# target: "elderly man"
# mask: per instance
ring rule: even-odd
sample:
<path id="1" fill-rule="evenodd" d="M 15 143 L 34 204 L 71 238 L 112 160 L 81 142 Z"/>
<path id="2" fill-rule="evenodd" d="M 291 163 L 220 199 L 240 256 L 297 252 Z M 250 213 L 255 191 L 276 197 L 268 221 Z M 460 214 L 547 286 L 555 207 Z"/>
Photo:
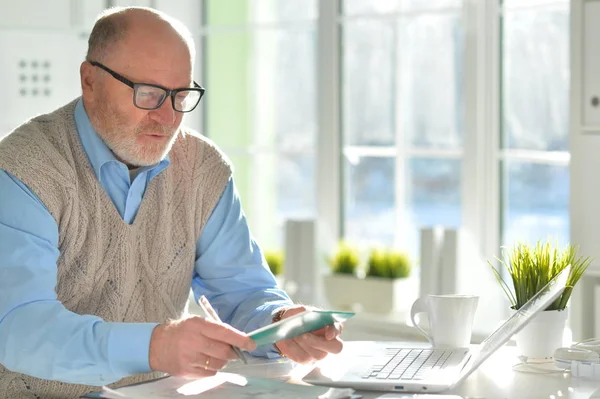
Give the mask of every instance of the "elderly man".
<path id="1" fill-rule="evenodd" d="M 205 90 L 193 80 L 194 44 L 188 31 L 178 22 L 160 12 L 144 8 L 109 9 L 98 20 L 90 36 L 87 56 L 80 68 L 82 97 L 51 113 L 34 118 L 11 132 L 0 145 L 0 398 L 51 398 L 76 397 L 100 385 L 117 386 L 147 380 L 163 373 L 196 378 L 213 374 L 236 356 L 230 345 L 264 356 L 280 354 L 303 363 L 343 349 L 338 325 L 258 350 L 246 332 L 305 309 L 293 303 L 277 285 L 249 231 L 231 175 L 230 164 L 212 142 L 180 126 L 183 115 L 197 107 Z M 194 317 L 182 318 L 191 285 L 196 298 L 206 294 L 225 323 Z"/>

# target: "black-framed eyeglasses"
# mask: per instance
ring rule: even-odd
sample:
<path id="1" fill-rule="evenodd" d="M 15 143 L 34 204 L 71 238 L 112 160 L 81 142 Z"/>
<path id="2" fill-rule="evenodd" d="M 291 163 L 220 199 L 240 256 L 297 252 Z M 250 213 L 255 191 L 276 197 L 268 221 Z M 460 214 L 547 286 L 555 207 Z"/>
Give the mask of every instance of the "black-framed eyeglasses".
<path id="1" fill-rule="evenodd" d="M 152 110 L 157 109 L 163 104 L 167 97 L 171 97 L 172 106 L 175 111 L 184 113 L 193 111 L 196 108 L 205 92 L 204 88 L 194 81 L 193 83 L 195 87 L 191 88 L 168 89 L 158 85 L 147 83 L 135 83 L 100 63 L 93 61 L 89 61 L 91 65 L 101 68 L 113 77 L 132 88 L 134 91 L 133 102 L 136 107 L 145 110 Z"/>

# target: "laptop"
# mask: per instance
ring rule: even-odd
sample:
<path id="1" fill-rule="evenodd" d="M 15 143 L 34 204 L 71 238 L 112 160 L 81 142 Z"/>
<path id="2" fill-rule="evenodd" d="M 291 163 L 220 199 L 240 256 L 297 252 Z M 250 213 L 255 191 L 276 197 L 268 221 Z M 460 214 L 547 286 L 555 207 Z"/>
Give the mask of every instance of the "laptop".
<path id="1" fill-rule="evenodd" d="M 387 342 L 359 342 L 347 344 L 358 344 L 363 353 L 358 352 L 349 362 L 341 362 L 334 372 L 327 373 L 324 367 L 312 370 L 303 380 L 311 384 L 335 387 L 346 387 L 363 390 L 421 393 L 438 393 L 454 387 L 465 379 L 498 349 L 504 345 L 513 335 L 522 329 L 540 312 L 544 310 L 561 295 L 566 285 L 571 267 L 569 266 L 556 276 L 543 288 L 479 345 L 471 348 L 437 349 L 414 344 Z"/>

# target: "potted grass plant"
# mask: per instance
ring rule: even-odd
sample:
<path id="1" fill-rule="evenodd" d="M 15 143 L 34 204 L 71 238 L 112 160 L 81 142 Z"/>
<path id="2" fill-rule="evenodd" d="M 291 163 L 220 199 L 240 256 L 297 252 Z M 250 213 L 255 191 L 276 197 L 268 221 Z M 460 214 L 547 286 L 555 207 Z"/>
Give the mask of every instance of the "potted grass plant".
<path id="1" fill-rule="evenodd" d="M 592 261 L 589 257 L 578 256 L 578 248 L 569 244 L 562 251 L 548 241 L 544 242 L 539 241 L 534 245 L 523 243 L 517 243 L 511 248 L 503 248 L 502 257 L 497 259 L 501 265 L 500 270 L 496 269 L 493 264 L 489 263 L 498 281 L 505 293 L 513 310 L 518 310 L 555 276 L 570 265 L 571 267 L 565 290 L 546 310 L 537 316 L 521 331 L 515 337 L 520 354 L 529 358 L 546 358 L 552 356 L 556 348 L 562 346 L 563 335 L 567 317 L 568 303 L 573 289 Z M 504 269 L 507 280 L 503 276 Z"/>
<path id="2" fill-rule="evenodd" d="M 357 301 L 356 292 L 360 290 L 358 283 L 357 273 L 360 265 L 360 252 L 356 247 L 345 241 L 340 241 L 337 245 L 332 255 L 327 259 L 331 270 L 331 274 L 324 277 L 325 290 L 326 296 L 330 304 L 340 310 L 351 310 Z"/>
<path id="3" fill-rule="evenodd" d="M 366 277 L 381 278 L 391 280 L 401 279 L 409 277 L 412 268 L 410 258 L 407 253 L 394 250 L 373 249 L 372 251 L 367 264 L 367 268 Z"/>
<path id="4" fill-rule="evenodd" d="M 366 311 L 376 313 L 383 313 L 398 312 L 407 309 L 414 299 L 416 299 L 415 284 L 411 284 L 409 278 L 412 268 L 412 263 L 408 254 L 397 250 L 389 249 L 376 248 L 371 251 L 367 261 L 366 275 L 362 284 L 363 288 L 361 291 L 361 304 Z"/>

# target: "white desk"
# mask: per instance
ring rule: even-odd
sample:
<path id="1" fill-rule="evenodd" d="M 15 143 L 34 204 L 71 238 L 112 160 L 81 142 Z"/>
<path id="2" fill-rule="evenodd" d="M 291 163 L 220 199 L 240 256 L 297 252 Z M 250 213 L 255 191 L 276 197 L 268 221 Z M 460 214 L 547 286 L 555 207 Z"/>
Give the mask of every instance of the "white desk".
<path id="1" fill-rule="evenodd" d="M 445 393 L 459 395 L 465 399 L 588 399 L 593 392 L 600 387 L 600 380 L 592 380 L 572 378 L 567 373 L 543 374 L 536 374 L 513 371 L 512 367 L 518 362 L 515 347 L 503 347 L 457 387 Z M 246 366 L 238 361 L 232 362 L 224 371 L 241 375 L 246 377 L 276 379 L 281 381 L 270 385 L 256 382 L 250 387 L 231 384 L 221 390 L 211 390 L 202 393 L 197 389 L 205 380 L 193 381 L 191 385 L 199 383 L 189 397 L 230 398 L 239 397 L 248 398 L 263 397 L 268 394 L 272 398 L 315 398 L 325 392 L 328 388 L 292 387 L 282 381 L 305 385 L 301 380 L 313 367 L 298 365 L 286 359 L 271 360 L 252 358 Z M 136 390 L 134 397 L 181 397 L 175 392 L 185 384 L 190 385 L 189 381 L 172 377 L 133 387 L 123 388 L 122 393 L 134 394 L 131 389 Z M 361 342 L 347 342 L 344 351 L 341 355 L 329 357 L 322 362 L 323 367 L 332 366 L 338 369 L 351 360 L 348 358 Z M 384 392 L 357 391 L 365 399 L 375 399 L 387 393 Z M 395 397 L 400 398 L 413 399 L 413 394 L 394 393 Z M 411 346 L 417 343 L 401 344 Z M 216 385 L 208 384 L 210 389 Z M 433 399 L 436 395 L 426 396 Z"/>
<path id="2" fill-rule="evenodd" d="M 560 399 L 564 398 L 575 399 L 587 399 L 596 389 L 600 388 L 600 380 L 594 380 L 578 378 L 571 378 L 569 373 L 538 374 L 513 371 L 513 366 L 519 362 L 516 356 L 516 348 L 505 346 L 493 355 L 472 374 L 458 386 L 446 393 L 459 395 L 464 398 L 493 399 L 507 398 L 512 399 Z M 372 392 L 360 391 L 364 399 L 372 399 L 381 396 L 384 392 Z M 347 356 L 358 342 L 346 342 L 344 351 Z M 413 396 L 405 394 L 408 399 Z"/>

